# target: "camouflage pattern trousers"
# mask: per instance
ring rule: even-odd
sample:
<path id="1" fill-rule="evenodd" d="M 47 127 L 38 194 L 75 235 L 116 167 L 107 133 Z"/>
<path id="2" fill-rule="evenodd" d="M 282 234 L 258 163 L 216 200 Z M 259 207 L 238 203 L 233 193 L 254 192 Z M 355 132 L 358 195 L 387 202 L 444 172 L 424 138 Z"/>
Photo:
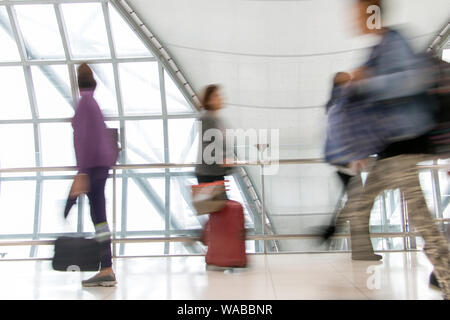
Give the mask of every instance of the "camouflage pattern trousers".
<path id="1" fill-rule="evenodd" d="M 370 213 L 376 197 L 385 190 L 399 188 L 404 194 L 408 210 L 409 220 L 416 230 L 423 238 L 425 242 L 424 250 L 428 258 L 434 267 L 434 271 L 442 289 L 445 298 L 450 300 L 449 246 L 446 237 L 440 232 L 432 215 L 428 209 L 421 187 L 416 163 L 427 160 L 424 155 L 402 155 L 376 161 L 371 167 L 363 188 L 361 188 L 360 174 L 351 179 L 348 188 L 348 201 L 337 219 L 337 224 L 341 224 L 346 221 L 350 220 L 350 228 L 352 248 L 352 255 L 367 254 L 373 253 L 369 229 Z"/>

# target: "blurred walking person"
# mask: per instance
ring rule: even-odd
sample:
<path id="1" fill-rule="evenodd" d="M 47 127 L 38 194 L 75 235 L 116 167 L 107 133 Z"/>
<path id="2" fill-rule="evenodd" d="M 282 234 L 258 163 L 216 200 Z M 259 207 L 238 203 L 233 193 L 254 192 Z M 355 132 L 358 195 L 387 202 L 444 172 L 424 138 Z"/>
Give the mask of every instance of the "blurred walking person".
<path id="1" fill-rule="evenodd" d="M 383 190 L 398 188 L 405 194 L 410 220 L 426 242 L 425 253 L 435 268 L 435 273 L 443 291 L 444 299 L 450 299 L 449 257 L 447 240 L 439 231 L 431 214 L 428 209 L 421 187 L 416 164 L 423 161 L 427 152 L 427 134 L 435 125 L 433 112 L 435 104 L 427 93 L 432 82 L 432 77 L 419 59 L 403 36 L 397 31 L 391 28 L 369 28 L 367 23 L 368 15 L 368 7 L 374 5 L 381 9 L 381 15 L 385 14 L 382 0 L 357 0 L 357 8 L 359 25 L 362 33 L 372 33 L 378 36 L 381 42 L 372 49 L 370 57 L 366 64 L 352 74 L 354 93 L 371 98 L 377 116 L 371 120 L 380 128 L 377 133 L 386 145 L 378 154 L 378 159 L 370 171 L 364 186 L 364 192 L 356 199 L 350 199 L 351 205 L 355 209 L 354 218 L 360 220 L 353 232 L 352 238 L 357 237 L 360 246 L 372 247 L 368 233 L 369 227 L 365 215 L 369 215 L 375 199 Z"/>
<path id="2" fill-rule="evenodd" d="M 202 234 L 202 242 L 209 247 L 205 257 L 207 270 L 221 270 L 229 268 L 239 268 L 246 267 L 247 263 L 245 248 L 245 224 L 243 208 L 241 204 L 228 198 L 226 194 L 225 176 L 232 174 L 232 168 L 229 164 L 235 161 L 231 146 L 226 147 L 231 142 L 226 140 L 226 130 L 223 122 L 219 116 L 219 112 L 223 107 L 223 101 L 218 85 L 210 85 L 205 88 L 202 104 L 204 110 L 199 119 L 202 125 L 200 140 L 199 160 L 195 171 L 199 185 L 192 187 L 198 190 L 211 190 L 209 197 L 211 208 L 219 204 L 220 208 L 211 210 L 207 208 L 203 210 L 197 209 L 198 214 L 209 213 L 209 221 L 205 224 Z"/>
<path id="3" fill-rule="evenodd" d="M 90 204 L 90 215 L 95 227 L 96 239 L 101 242 L 101 268 L 98 274 L 89 279 L 81 282 L 83 286 L 114 286 L 117 282 L 112 266 L 111 244 L 110 231 L 107 220 L 105 198 L 105 186 L 109 170 L 115 163 L 117 159 L 117 150 L 114 145 L 114 139 L 110 131 L 106 127 L 102 113 L 94 97 L 94 92 L 96 88 L 96 83 L 91 68 L 83 62 L 78 68 L 78 82 L 81 98 L 76 109 L 72 122 L 74 133 L 74 142 L 78 171 L 71 190 L 71 197 L 75 198 L 81 194 L 86 193 Z"/>
<path id="4" fill-rule="evenodd" d="M 210 85 L 205 88 L 202 106 L 204 110 L 199 118 L 202 127 L 201 138 L 201 147 L 200 160 L 195 169 L 196 176 L 199 183 L 208 183 L 218 181 L 224 181 L 226 176 L 232 172 L 232 168 L 226 165 L 234 160 L 233 154 L 227 154 L 226 129 L 224 123 L 219 114 L 220 111 L 223 107 L 223 99 L 220 93 L 220 89 L 218 85 Z M 214 137 L 213 142 L 202 139 L 208 131 L 212 133 L 217 133 Z M 205 152 L 208 148 L 212 151 L 209 155 L 212 159 L 205 159 Z M 213 148 L 210 147 L 211 143 L 213 143 Z M 216 151 L 220 153 L 216 155 Z M 219 163 L 215 160 L 219 159 Z"/>
<path id="5" fill-rule="evenodd" d="M 361 160 L 371 154 L 359 155 L 352 150 L 356 148 L 352 142 L 356 139 L 351 132 L 352 123 L 349 118 L 352 114 L 345 111 L 349 108 L 349 92 L 351 80 L 351 74 L 344 72 L 338 72 L 333 79 L 333 86 L 331 97 L 326 106 L 326 110 L 328 115 L 327 126 L 327 135 L 325 149 L 325 157 L 326 161 L 334 165 L 337 169 L 337 175 L 343 186 L 343 191 L 329 226 L 321 229 L 321 236 L 323 240 L 328 241 L 335 233 L 337 228 L 344 224 L 348 217 L 347 212 L 351 209 L 348 205 L 343 208 L 339 207 L 345 195 L 347 195 L 347 199 L 357 197 L 362 190 L 363 187 L 360 168 L 356 167 L 357 162 L 354 160 Z M 356 260 L 381 260 L 383 256 L 375 254 L 371 246 L 360 249 L 356 247 L 351 259 Z M 357 240 L 352 238 L 352 243 L 358 244 Z M 350 228 L 356 224 L 350 221 Z M 370 219 L 369 215 L 364 218 Z M 364 222 L 368 225 L 369 221 Z"/>

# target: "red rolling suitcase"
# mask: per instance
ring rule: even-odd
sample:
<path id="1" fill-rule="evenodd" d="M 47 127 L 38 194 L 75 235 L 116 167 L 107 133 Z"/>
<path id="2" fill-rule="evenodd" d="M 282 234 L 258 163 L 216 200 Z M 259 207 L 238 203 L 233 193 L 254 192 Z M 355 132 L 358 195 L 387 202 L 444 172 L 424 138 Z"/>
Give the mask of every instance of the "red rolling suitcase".
<path id="1" fill-rule="evenodd" d="M 244 215 L 242 206 L 239 202 L 228 200 L 224 208 L 216 212 L 210 214 L 209 220 L 205 227 L 202 237 L 202 240 L 208 247 L 205 259 L 208 265 L 223 267 L 246 267 L 247 263 L 247 259 L 245 249 L 245 232 Z"/>

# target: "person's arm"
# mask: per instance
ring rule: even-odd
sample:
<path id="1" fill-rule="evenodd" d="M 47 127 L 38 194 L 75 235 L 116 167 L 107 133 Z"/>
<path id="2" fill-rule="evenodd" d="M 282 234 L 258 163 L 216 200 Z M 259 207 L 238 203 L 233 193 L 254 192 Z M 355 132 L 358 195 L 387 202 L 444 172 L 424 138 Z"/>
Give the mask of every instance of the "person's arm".
<path id="1" fill-rule="evenodd" d="M 376 100 L 385 100 L 411 96 L 426 92 L 430 87 L 433 81 L 433 70 L 427 67 L 425 61 L 419 57 L 413 54 L 406 41 L 400 39 L 394 38 L 386 44 L 383 51 L 379 54 L 384 55 L 378 60 L 384 64 L 385 74 L 374 76 L 370 76 L 370 68 L 365 69 L 368 73 L 367 77 L 362 77 L 358 74 L 356 81 L 353 82 L 353 86 L 357 94 L 370 95 Z"/>
<path id="2" fill-rule="evenodd" d="M 72 124 L 74 133 L 74 146 L 78 170 L 78 174 L 75 176 L 69 195 L 72 198 L 76 198 L 80 195 L 89 192 L 89 178 L 87 174 L 87 159 L 89 152 L 86 147 L 89 135 L 89 115 L 85 106 L 82 101 L 77 108 Z"/>
<path id="3" fill-rule="evenodd" d="M 86 174 L 90 162 L 97 147 L 97 140 L 95 119 L 95 115 L 92 108 L 88 105 L 82 102 L 77 109 L 73 125 L 74 135 L 74 144 L 77 163 L 78 171 L 81 174 Z"/>
<path id="4" fill-rule="evenodd" d="M 73 122 L 73 130 L 74 146 L 76 158 L 77 165 L 79 173 L 86 173 L 86 169 L 85 165 L 86 161 L 86 151 L 85 147 L 87 138 L 87 134 L 86 129 L 88 127 L 87 122 L 87 114 L 84 106 L 81 102 L 76 111 Z"/>
<path id="5" fill-rule="evenodd" d="M 432 71 L 428 69 L 418 69 L 414 68 L 409 70 L 401 71 L 379 76 L 371 77 L 354 82 L 355 87 L 357 94 L 369 95 L 373 96 L 376 100 L 384 100 L 412 96 L 426 92 L 431 86 L 433 79 Z"/>

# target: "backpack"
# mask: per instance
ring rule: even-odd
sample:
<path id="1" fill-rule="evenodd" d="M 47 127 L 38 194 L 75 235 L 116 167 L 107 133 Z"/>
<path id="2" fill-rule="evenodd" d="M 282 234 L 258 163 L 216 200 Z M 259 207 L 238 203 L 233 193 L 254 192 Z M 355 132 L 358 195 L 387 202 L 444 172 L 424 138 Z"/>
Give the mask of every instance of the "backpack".
<path id="1" fill-rule="evenodd" d="M 435 84 L 429 92 L 430 95 L 434 97 L 438 104 L 438 108 L 436 116 L 437 124 L 435 128 L 428 134 L 428 143 L 429 153 L 442 156 L 450 156 L 450 64 L 444 60 L 434 57 L 430 58 L 436 70 L 437 74 Z"/>

